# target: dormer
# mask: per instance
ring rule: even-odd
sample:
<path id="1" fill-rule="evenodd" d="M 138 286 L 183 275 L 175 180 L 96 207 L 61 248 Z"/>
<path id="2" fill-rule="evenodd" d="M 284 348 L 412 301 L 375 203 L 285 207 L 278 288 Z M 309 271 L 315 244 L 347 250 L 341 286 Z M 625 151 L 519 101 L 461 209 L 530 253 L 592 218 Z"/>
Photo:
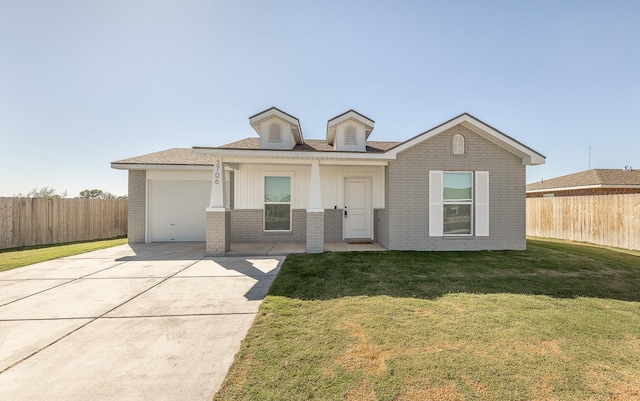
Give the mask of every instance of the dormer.
<path id="1" fill-rule="evenodd" d="M 326 139 L 328 144 L 332 146 L 336 151 L 359 152 L 366 152 L 366 142 L 374 127 L 375 122 L 367 117 L 353 110 L 348 111 L 329 120 L 327 124 L 327 135 Z"/>
<path id="2" fill-rule="evenodd" d="M 275 107 L 272 107 L 249 118 L 250 124 L 260 137 L 260 149 L 292 149 L 298 144 L 303 144 L 304 142 L 299 121 L 296 117 L 290 115 L 282 111 Z"/>

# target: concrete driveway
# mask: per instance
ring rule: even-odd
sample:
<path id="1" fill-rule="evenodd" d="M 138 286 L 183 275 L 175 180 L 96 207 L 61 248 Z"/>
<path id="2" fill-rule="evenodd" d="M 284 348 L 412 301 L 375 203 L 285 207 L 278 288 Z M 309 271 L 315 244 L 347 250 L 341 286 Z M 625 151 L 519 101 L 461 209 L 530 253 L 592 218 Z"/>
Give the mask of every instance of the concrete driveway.
<path id="1" fill-rule="evenodd" d="M 0 400 L 210 400 L 222 381 L 259 307 L 285 257 L 204 257 L 204 243 L 174 243 L 131 246 L 126 245 L 38 264 L 0 273 Z"/>

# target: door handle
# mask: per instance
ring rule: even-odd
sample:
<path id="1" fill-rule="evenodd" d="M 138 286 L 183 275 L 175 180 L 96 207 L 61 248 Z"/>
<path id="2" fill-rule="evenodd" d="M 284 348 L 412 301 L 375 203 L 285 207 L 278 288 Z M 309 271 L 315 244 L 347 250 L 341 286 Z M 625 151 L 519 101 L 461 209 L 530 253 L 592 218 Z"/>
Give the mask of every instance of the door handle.
<path id="1" fill-rule="evenodd" d="M 344 212 L 344 217 L 346 218 L 348 215 L 347 208 L 345 205 Z"/>

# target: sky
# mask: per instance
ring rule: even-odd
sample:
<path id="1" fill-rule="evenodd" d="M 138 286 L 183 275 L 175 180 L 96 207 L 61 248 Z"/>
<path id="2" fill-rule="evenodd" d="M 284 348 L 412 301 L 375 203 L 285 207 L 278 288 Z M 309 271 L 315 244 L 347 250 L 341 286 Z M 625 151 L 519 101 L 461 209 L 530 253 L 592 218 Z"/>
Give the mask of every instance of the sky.
<path id="1" fill-rule="evenodd" d="M 327 120 L 351 108 L 376 121 L 370 140 L 404 141 L 465 112 L 469 113 L 548 157 L 545 165 L 527 167 L 527 183 L 593 168 L 640 167 L 640 129 L 634 119 L 640 112 L 640 1 L 570 1 L 566 0 L 488 1 L 317 1 L 75 0 L 0 0 L 0 196 L 11 196 L 47 186 L 74 198 L 84 189 L 100 189 L 119 196 L 127 193 L 127 171 L 110 169 L 110 162 L 175 147 L 217 146 L 256 135 L 247 118 L 274 105 L 299 119 L 305 139 L 324 139 Z"/>

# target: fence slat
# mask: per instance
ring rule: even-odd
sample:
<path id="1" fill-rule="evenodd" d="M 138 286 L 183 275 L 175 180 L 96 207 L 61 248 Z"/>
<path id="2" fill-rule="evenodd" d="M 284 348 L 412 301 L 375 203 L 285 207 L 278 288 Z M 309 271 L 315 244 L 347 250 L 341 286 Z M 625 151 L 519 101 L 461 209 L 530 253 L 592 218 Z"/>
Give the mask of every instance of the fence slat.
<path id="1" fill-rule="evenodd" d="M 124 199 L 110 199 L 106 200 L 86 199 L 64 199 L 56 198 L 52 199 L 36 198 L 6 198 L 0 197 L 0 249 L 14 248 L 26 246 L 62 243 L 86 240 L 109 238 L 127 235 L 127 221 L 128 201 Z"/>
<path id="2" fill-rule="evenodd" d="M 618 194 L 614 195 L 601 195 L 542 198 L 527 198 L 526 208 L 527 212 L 527 235 L 541 237 L 572 240 L 634 250 L 640 250 L 640 194 Z"/>

